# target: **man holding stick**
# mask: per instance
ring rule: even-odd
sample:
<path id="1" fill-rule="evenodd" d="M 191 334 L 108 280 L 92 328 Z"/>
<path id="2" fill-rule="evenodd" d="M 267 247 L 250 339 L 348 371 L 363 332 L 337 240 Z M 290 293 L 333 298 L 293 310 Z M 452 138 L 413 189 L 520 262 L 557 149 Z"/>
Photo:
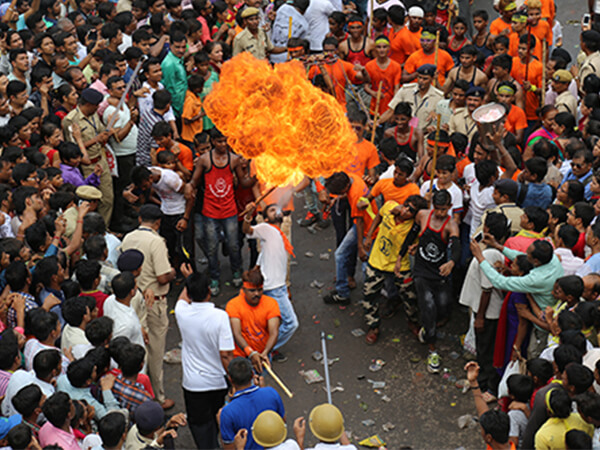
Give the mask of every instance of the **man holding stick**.
<path id="1" fill-rule="evenodd" d="M 262 373 L 263 364 L 269 364 L 269 355 L 277 342 L 281 320 L 280 310 L 277 301 L 263 294 L 264 278 L 259 267 L 257 266 L 242 274 L 243 285 L 240 294 L 232 299 L 227 303 L 226 310 L 229 316 L 236 345 L 233 356 L 248 357 L 257 373 Z"/>

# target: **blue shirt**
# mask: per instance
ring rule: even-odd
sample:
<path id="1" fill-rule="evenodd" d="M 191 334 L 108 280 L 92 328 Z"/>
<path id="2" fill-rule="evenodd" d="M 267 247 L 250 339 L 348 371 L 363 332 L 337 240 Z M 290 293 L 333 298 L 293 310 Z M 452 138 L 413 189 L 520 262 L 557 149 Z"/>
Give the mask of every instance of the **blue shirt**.
<path id="1" fill-rule="evenodd" d="M 285 414 L 283 403 L 281 398 L 275 389 L 268 387 L 259 388 L 258 386 L 252 386 L 236 393 L 231 400 L 223 409 L 221 413 L 221 420 L 220 429 L 223 441 L 228 444 L 233 442 L 235 435 L 240 429 L 244 428 L 249 431 L 245 449 L 264 449 L 254 441 L 251 430 L 255 419 L 262 412 L 266 410 L 272 410 L 276 412 L 283 418 Z"/>
<path id="2" fill-rule="evenodd" d="M 582 266 L 577 270 L 576 275 L 580 277 L 586 276 L 591 273 L 600 273 L 600 253 L 596 253 L 588 258 Z"/>
<path id="3" fill-rule="evenodd" d="M 585 186 L 584 195 L 586 202 L 590 200 L 592 196 L 591 187 L 591 182 L 593 177 L 592 174 L 592 169 L 587 173 L 581 177 L 578 178 L 577 176 L 573 174 L 572 169 L 569 169 L 565 175 L 561 184 L 563 184 L 567 181 L 572 180 L 577 180 L 581 182 Z"/>
<path id="4" fill-rule="evenodd" d="M 527 186 L 527 191 L 524 199 L 520 205 L 523 208 L 530 206 L 538 206 L 543 209 L 547 209 L 552 202 L 553 198 L 553 192 L 551 186 L 547 184 L 539 183 L 529 183 Z M 524 185 L 520 185 L 520 189 L 522 189 Z"/>

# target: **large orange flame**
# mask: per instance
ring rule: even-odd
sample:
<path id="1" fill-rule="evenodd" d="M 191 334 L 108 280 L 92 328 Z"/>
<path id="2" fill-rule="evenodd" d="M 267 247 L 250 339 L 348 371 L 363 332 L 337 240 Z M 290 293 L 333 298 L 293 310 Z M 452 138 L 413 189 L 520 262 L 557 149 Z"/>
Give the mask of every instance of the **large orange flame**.
<path id="1" fill-rule="evenodd" d="M 266 61 L 258 60 L 248 53 L 241 53 L 223 65 L 219 82 L 205 99 L 204 108 L 208 116 L 228 139 L 229 144 L 235 152 L 255 161 L 258 179 L 268 185 L 282 186 L 292 181 L 299 181 L 304 174 L 309 177 L 328 176 L 344 167 L 354 159 L 356 137 L 349 124 L 344 111 L 335 98 L 314 87 L 307 79 L 303 65 L 296 60 L 271 67 Z"/>

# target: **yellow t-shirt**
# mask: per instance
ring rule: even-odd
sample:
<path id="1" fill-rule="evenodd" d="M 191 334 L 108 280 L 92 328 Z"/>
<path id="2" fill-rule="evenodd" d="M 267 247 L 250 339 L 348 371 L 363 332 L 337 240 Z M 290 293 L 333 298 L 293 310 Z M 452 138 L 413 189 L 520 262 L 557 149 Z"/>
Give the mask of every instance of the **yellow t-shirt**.
<path id="1" fill-rule="evenodd" d="M 537 432 L 535 436 L 535 448 L 538 450 L 560 450 L 565 448 L 565 434 L 569 431 L 573 429 L 581 430 L 593 437 L 594 427 L 583 420 L 578 413 L 571 413 L 569 417 L 565 419 L 553 418 L 549 418 Z"/>
<path id="2" fill-rule="evenodd" d="M 382 217 L 382 221 L 380 225 L 378 234 L 373 244 L 368 263 L 375 269 L 392 273 L 403 243 L 407 235 L 413 226 L 414 220 L 405 221 L 397 224 L 393 214 L 390 212 L 399 204 L 394 201 L 387 201 L 379 212 Z M 410 270 L 410 263 L 407 253 L 402 260 L 402 265 L 401 270 L 406 271 Z"/>

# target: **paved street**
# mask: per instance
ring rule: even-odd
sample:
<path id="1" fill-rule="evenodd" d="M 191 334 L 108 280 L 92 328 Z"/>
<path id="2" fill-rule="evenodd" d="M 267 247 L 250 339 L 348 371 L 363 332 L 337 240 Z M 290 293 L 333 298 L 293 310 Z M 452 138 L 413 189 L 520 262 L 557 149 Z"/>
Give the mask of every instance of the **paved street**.
<path id="1" fill-rule="evenodd" d="M 289 434 L 293 420 L 300 415 L 307 416 L 313 406 L 326 401 L 324 382 L 307 385 L 298 371 L 316 369 L 324 376 L 322 365 L 311 358 L 312 353 L 321 350 L 320 332 L 324 331 L 331 338 L 327 340 L 329 357 L 339 359 L 330 368 L 332 387 L 341 386 L 343 391 L 333 392 L 333 401 L 343 411 L 347 430 L 351 431 L 354 442 L 377 433 L 390 448 L 398 449 L 407 446 L 415 448 L 481 448 L 482 444 L 479 428 L 460 430 L 457 424 L 458 417 L 464 414 L 475 414 L 471 392 L 464 395 L 455 386 L 455 380 L 463 377 L 462 367 L 465 363 L 457 337 L 467 331 L 467 312 L 456 305 L 448 325 L 441 330 L 444 336 L 439 341 L 443 367 L 449 370 L 446 374 L 430 375 L 426 370 L 427 349 L 415 339 L 408 329 L 403 313 L 399 312 L 393 319 L 384 321 L 379 342 L 374 346 L 367 346 L 363 337 L 354 337 L 350 331 L 363 327 L 362 312 L 357 303 L 360 299 L 360 288 L 352 292 L 352 304 L 344 309 L 324 304 L 321 299 L 322 291 L 309 286 L 315 280 L 324 283 L 323 291 L 331 287 L 334 275 L 334 233 L 332 228 L 312 234 L 294 223 L 292 243 L 297 257 L 292 268 L 292 298 L 300 323 L 297 333 L 283 350 L 289 358 L 287 362 L 274 365 L 274 369 L 295 394 L 293 399 L 284 398 Z M 587 7 L 586 3 L 558 1 L 557 5 L 558 17 L 563 26 L 564 46 L 574 58 L 579 50 L 579 26 L 567 21 L 579 20 Z M 165 365 L 165 385 L 168 396 L 176 400 L 176 406 L 170 413 L 185 411 L 181 391 L 181 365 Z M 225 285 L 223 291 L 214 301 L 221 308 L 238 292 Z M 194 448 L 188 429 L 182 429 L 177 442 L 177 448 Z M 173 348 L 179 341 L 179 334 L 172 314 L 167 348 Z M 475 1 L 472 10 L 483 8 L 488 10 L 492 19 L 498 16 L 491 9 L 491 0 Z M 379 372 L 371 372 L 368 368 L 376 358 L 386 362 Z M 303 215 L 303 198 L 296 198 L 295 221 Z M 385 387 L 376 391 L 368 380 L 385 382 Z M 227 262 L 222 258 L 224 278 L 230 276 Z M 306 445 L 317 443 L 308 430 Z M 171 309 L 176 299 L 174 288 L 170 296 Z M 244 247 L 244 262 L 248 264 L 248 248 Z M 329 261 L 320 259 L 321 254 L 330 255 Z M 383 426 L 392 424 L 393 429 L 385 431 Z M 369 426 L 362 423 L 367 420 L 375 422 Z M 306 252 L 312 252 L 312 257 L 305 256 Z"/>

